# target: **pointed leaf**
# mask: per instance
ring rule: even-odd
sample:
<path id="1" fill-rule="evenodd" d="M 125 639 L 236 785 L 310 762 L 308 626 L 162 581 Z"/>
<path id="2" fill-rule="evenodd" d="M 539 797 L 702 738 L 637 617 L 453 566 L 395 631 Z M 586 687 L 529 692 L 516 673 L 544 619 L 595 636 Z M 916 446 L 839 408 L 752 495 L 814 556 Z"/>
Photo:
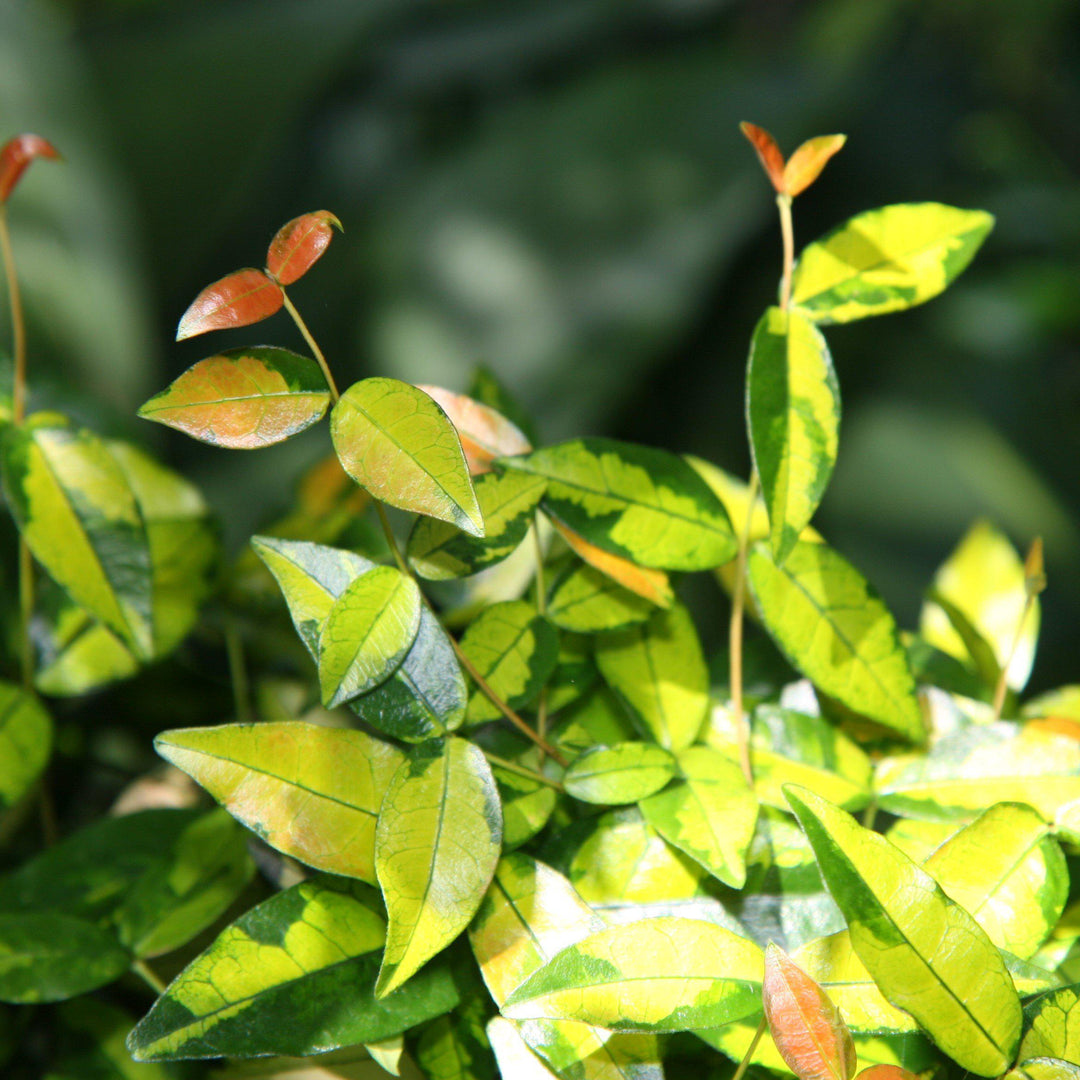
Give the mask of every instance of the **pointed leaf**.
<path id="1" fill-rule="evenodd" d="M 666 785 L 676 774 L 676 765 L 674 756 L 662 747 L 640 742 L 624 742 L 610 746 L 596 746 L 586 751 L 570 763 L 563 776 L 563 787 L 569 795 L 584 802 L 611 805 L 633 803 L 652 795 Z"/>
<path id="2" fill-rule="evenodd" d="M 329 405 L 330 391 L 316 361 L 281 348 L 249 347 L 233 349 L 201 360 L 178 377 L 169 387 L 142 405 L 137 415 L 180 430 L 201 442 L 233 449 L 255 449 L 281 442 L 319 422 Z"/>
<path id="3" fill-rule="evenodd" d="M 398 508 L 439 518 L 475 536 L 484 536 L 484 524 L 456 431 L 442 409 L 422 390 L 394 379 L 377 377 L 354 383 L 341 397 L 331 412 L 331 433 L 341 464 L 353 479 L 378 499 Z"/>
<path id="4" fill-rule="evenodd" d="M 25 133 L 8 140 L 0 150 L 0 204 L 6 203 L 25 169 L 36 158 L 58 159 L 60 155 L 52 145 L 39 135 Z"/>
<path id="5" fill-rule="evenodd" d="M 773 136 L 766 130 L 754 124 L 745 121 L 740 123 L 740 128 L 743 134 L 753 145 L 763 169 L 778 193 L 784 193 L 784 160 Z"/>
<path id="6" fill-rule="evenodd" d="M 792 302 L 806 311 L 818 324 L 841 323 L 909 308 L 938 295 L 964 270 L 995 223 L 992 216 L 982 211 L 970 211 L 935 203 L 893 205 L 862 213 L 803 250 L 795 269 L 792 284 Z"/>
<path id="7" fill-rule="evenodd" d="M 383 998 L 412 977 L 419 968 L 456 938 L 472 919 L 492 879 L 500 851 L 502 823 L 497 790 L 490 769 L 481 751 L 469 742 L 454 737 L 430 741 L 414 748 L 396 773 L 383 800 L 376 835 L 376 869 L 389 915 L 386 950 L 379 976 L 377 994 Z"/>
<path id="8" fill-rule="evenodd" d="M 430 385 L 417 386 L 439 404 L 457 430 L 470 472 L 474 475 L 486 473 L 495 459 L 529 452 L 532 448 L 530 442 L 517 426 L 495 409 L 472 398 Z"/>
<path id="9" fill-rule="evenodd" d="M 283 286 L 290 285 L 304 275 L 321 256 L 331 241 L 334 229 L 344 231 L 338 217 L 328 211 L 317 211 L 298 216 L 283 226 L 274 237 L 268 249 L 266 268 L 268 274 Z"/>
<path id="10" fill-rule="evenodd" d="M 51 717 L 32 694 L 11 683 L 0 681 L 0 816 L 19 802 L 39 779 L 49 761 L 53 739 L 53 725 Z"/>
<path id="11" fill-rule="evenodd" d="M 796 310 L 787 312 L 770 306 L 753 333 L 746 383 L 747 413 L 750 440 L 769 515 L 772 554 L 777 565 L 783 563 L 819 505 L 836 460 L 840 411 L 839 387 L 825 340 L 814 324 Z"/>
<path id="12" fill-rule="evenodd" d="M 339 879 L 319 878 L 291 887 L 250 910 L 228 928 L 174 980 L 128 1038 L 128 1047 L 137 1061 L 209 1057 L 249 1057 L 277 1054 L 300 1056 L 387 1038 L 451 1009 L 459 999 L 448 970 L 434 967 L 419 977 L 411 995 L 378 1001 L 373 993 L 379 953 L 385 939 L 385 923 L 377 911 L 377 897 L 365 886 Z"/>
<path id="13" fill-rule="evenodd" d="M 375 823 L 384 795 L 404 755 L 394 747 L 359 731 L 285 721 L 173 730 L 158 736 L 154 745 L 161 755 L 189 774 L 242 823 L 255 831 L 271 846 L 319 869 L 375 883 Z"/>
<path id="14" fill-rule="evenodd" d="M 655 605 L 627 589 L 591 566 L 576 563 L 568 566 L 556 577 L 547 600 L 546 615 L 560 629 L 581 633 L 592 633 L 623 628 L 631 624 L 646 621 L 656 610 Z"/>
<path id="15" fill-rule="evenodd" d="M 560 522 L 554 521 L 555 528 L 574 553 L 592 568 L 627 590 L 662 608 L 670 607 L 674 600 L 674 594 L 667 574 L 663 570 L 645 568 L 628 559 L 612 554 L 592 544 Z"/>
<path id="16" fill-rule="evenodd" d="M 1000 953 L 971 916 L 945 895 L 936 882 L 884 838 L 858 825 L 851 816 L 805 789 L 787 788 L 789 802 L 815 851 L 825 883 L 847 919 L 853 947 L 888 999 L 914 1016 L 943 1051 L 968 1070 L 982 1076 L 996 1076 L 1010 1066 L 1019 1042 L 1021 1020 L 1019 1000 Z"/>
<path id="17" fill-rule="evenodd" d="M 717 566 L 733 557 L 738 546 L 723 506 L 697 473 L 681 458 L 662 450 L 600 438 L 582 438 L 559 444 L 521 457 L 503 458 L 497 464 L 499 468 L 523 470 L 549 480 L 541 505 L 548 514 L 602 550 L 645 567 L 674 570 L 702 570 Z"/>
<path id="18" fill-rule="evenodd" d="M 801 541 L 795 545 L 783 566 L 777 566 L 761 544 L 753 546 L 748 563 L 748 580 L 765 626 L 790 661 L 819 688 L 852 710 L 915 743 L 925 741 L 924 725 L 906 655 L 899 642 L 895 621 L 880 597 L 852 565 L 825 544 Z"/>
<path id="19" fill-rule="evenodd" d="M 816 137 L 806 141 L 793 152 L 783 169 L 783 186 L 788 195 L 795 197 L 812 184 L 820 174 L 828 160 L 842 148 L 846 141 L 846 135 L 836 134 Z"/>
<path id="20" fill-rule="evenodd" d="M 1043 995 L 1028 1004 L 1024 1010 L 1026 1030 L 1018 1055 L 1021 1061 L 1030 1058 L 1045 1057 L 1062 1059 L 1075 1063 L 1080 1063 L 1080 984 L 1058 989 Z"/>
<path id="21" fill-rule="evenodd" d="M 213 330 L 236 328 L 258 323 L 278 312 L 284 304 L 284 295 L 280 287 L 261 270 L 248 268 L 230 274 L 205 288 L 195 299 L 182 316 L 177 329 L 176 340 L 180 341 Z"/>

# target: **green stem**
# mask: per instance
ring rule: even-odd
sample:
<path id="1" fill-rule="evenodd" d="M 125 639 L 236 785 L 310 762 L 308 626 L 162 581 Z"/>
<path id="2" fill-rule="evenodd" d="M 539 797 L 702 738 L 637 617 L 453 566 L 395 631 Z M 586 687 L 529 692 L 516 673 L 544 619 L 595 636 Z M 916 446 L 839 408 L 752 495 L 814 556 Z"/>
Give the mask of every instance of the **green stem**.
<path id="1" fill-rule="evenodd" d="M 283 288 L 281 288 L 284 305 L 310 348 L 321 368 L 329 389 L 331 398 L 331 405 L 336 404 L 340 397 L 338 389 L 325 357 L 298 311 Z"/>
<path id="2" fill-rule="evenodd" d="M 505 759 L 483 749 L 484 757 L 493 765 L 551 787 L 560 792 L 564 790 L 561 783 L 550 778 L 537 771 Z"/>
<path id="3" fill-rule="evenodd" d="M 876 819 L 878 808 L 877 800 L 872 800 L 868 805 L 863 813 L 862 822 L 863 827 L 869 830 L 873 829 Z"/>
<path id="4" fill-rule="evenodd" d="M 537 588 L 537 609 L 540 615 L 546 615 L 546 594 L 544 570 L 544 556 L 541 544 L 539 529 L 539 515 L 534 512 L 532 529 L 534 542 L 536 569 L 535 573 Z"/>
<path id="5" fill-rule="evenodd" d="M 763 1036 L 767 1026 L 767 1018 L 763 1015 L 753 1038 L 745 1054 L 731 1080 L 741 1080 L 749 1065 L 760 1041 Z"/>
<path id="6" fill-rule="evenodd" d="M 1024 627 L 1032 608 L 1036 594 L 1028 593 L 1023 610 L 1006 657 L 1002 665 L 995 689 L 992 706 L 994 723 L 1000 719 L 1008 689 L 1007 676 L 1008 670 L 1014 658 L 1022 638 Z"/>
<path id="7" fill-rule="evenodd" d="M 749 748 L 750 734 L 748 719 L 744 716 L 743 693 L 743 637 L 746 565 L 752 523 L 758 488 L 758 474 L 754 469 L 747 490 L 747 506 L 745 523 L 740 536 L 737 555 L 729 636 L 729 660 L 731 696 L 731 710 L 736 729 L 741 767 L 748 784 L 753 787 L 753 774 Z"/>
<path id="8" fill-rule="evenodd" d="M 150 987 L 158 995 L 162 994 L 166 989 L 166 985 L 149 966 L 144 960 L 137 958 L 132 962 L 132 971 L 139 975 Z"/>
<path id="9" fill-rule="evenodd" d="M 782 310 L 787 311 L 790 304 L 792 275 L 794 262 L 794 241 L 792 215 L 792 197 L 785 194 L 779 194 L 777 200 L 780 216 L 783 247 L 783 269 L 781 283 L 780 306 Z"/>
<path id="10" fill-rule="evenodd" d="M 230 613 L 226 613 L 224 627 L 225 641 L 234 702 L 234 710 L 237 721 L 243 723 L 251 723 L 254 719 L 251 707 L 250 688 L 244 656 L 243 642 L 236 620 Z"/>
<path id="11" fill-rule="evenodd" d="M 414 576 L 406 563 L 398 545 L 383 503 L 374 499 L 375 505 L 386 540 L 400 571 L 408 577 Z"/>

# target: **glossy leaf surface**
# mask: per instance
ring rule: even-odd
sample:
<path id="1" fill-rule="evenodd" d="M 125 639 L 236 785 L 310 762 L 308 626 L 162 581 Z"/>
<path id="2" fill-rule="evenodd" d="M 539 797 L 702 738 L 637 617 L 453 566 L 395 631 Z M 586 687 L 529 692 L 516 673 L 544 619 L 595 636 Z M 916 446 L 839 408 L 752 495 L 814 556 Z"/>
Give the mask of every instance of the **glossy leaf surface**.
<path id="1" fill-rule="evenodd" d="M 573 797 L 584 802 L 612 805 L 636 802 L 653 794 L 666 785 L 676 773 L 676 763 L 673 754 L 659 746 L 635 741 L 606 746 L 596 746 L 586 751 L 570 763 L 563 776 L 563 787 Z"/>
<path id="2" fill-rule="evenodd" d="M 888 206 L 860 214 L 802 251 L 793 276 L 792 301 L 819 323 L 841 323 L 909 308 L 938 295 L 964 270 L 995 223 L 992 216 L 982 211 L 969 211 L 937 203 L 916 203 Z"/>
<path id="3" fill-rule="evenodd" d="M 394 379 L 378 377 L 358 381 L 346 390 L 331 412 L 331 433 L 341 464 L 354 480 L 378 499 L 393 506 L 444 520 L 473 536 L 484 536 L 484 523 L 456 431 L 442 409 L 422 390 Z"/>
<path id="4" fill-rule="evenodd" d="M 915 1017 L 943 1051 L 968 1070 L 982 1076 L 997 1076 L 1010 1065 L 1019 1043 L 1021 1020 L 1019 1000 L 1000 953 L 968 912 L 948 898 L 934 880 L 882 837 L 858 825 L 848 814 L 805 789 L 789 787 L 788 800 L 816 853 L 824 882 L 847 919 L 853 947 L 888 999 Z"/>
<path id="5" fill-rule="evenodd" d="M 49 761 L 53 740 L 53 724 L 50 716 L 34 696 L 14 684 L 0 681 L 0 815 L 20 801 L 37 781 Z"/>
<path id="6" fill-rule="evenodd" d="M 631 624 L 647 620 L 656 610 L 657 606 L 590 566 L 577 564 L 566 567 L 553 582 L 547 603 L 546 616 L 557 626 L 570 632 L 591 633 L 619 629 Z"/>
<path id="7" fill-rule="evenodd" d="M 1080 985 L 1073 985 L 1052 991 L 1037 998 L 1024 1007 L 1026 1030 L 1018 1056 L 1022 1060 L 1030 1058 L 1057 1058 L 1080 1065 Z"/>
<path id="8" fill-rule="evenodd" d="M 379 976 L 377 992 L 383 998 L 411 978 L 418 969 L 459 935 L 472 919 L 492 878 L 500 853 L 502 822 L 498 794 L 492 773 L 481 751 L 469 741 L 453 738 L 430 741 L 413 748 L 393 778 L 382 803 L 376 835 L 376 867 L 389 918 L 386 950 Z"/>
<path id="9" fill-rule="evenodd" d="M 338 218 L 328 211 L 317 211 L 301 215 L 282 226 L 269 245 L 266 266 L 267 273 L 283 286 L 292 284 L 306 273 L 323 254 L 333 237 L 334 228 L 342 232 L 342 225 Z"/>
<path id="10" fill-rule="evenodd" d="M 32 161 L 38 158 L 57 159 L 60 155 L 52 144 L 40 136 L 26 132 L 9 140 L 0 149 L 0 204 L 6 203 L 25 170 Z"/>
<path id="11" fill-rule="evenodd" d="M 139 416 L 170 426 L 208 444 L 233 449 L 255 449 L 281 442 L 317 423 L 325 413 L 331 397 L 324 377 L 316 361 L 281 348 L 250 347 L 233 349 L 199 361 L 139 409 Z"/>
<path id="12" fill-rule="evenodd" d="M 803 672 L 816 686 L 856 712 L 916 743 L 925 741 L 923 722 L 907 657 L 900 644 L 895 621 L 878 594 L 852 565 L 825 544 L 799 541 L 783 565 L 778 567 L 760 543 L 752 548 L 748 563 L 748 578 L 761 617 L 774 640 L 796 668 Z"/>
<path id="13" fill-rule="evenodd" d="M 782 565 L 820 503 L 837 457 L 840 413 L 839 387 L 826 342 L 814 324 L 797 310 L 786 312 L 771 306 L 757 325 L 752 338 L 746 384 L 749 437 L 769 514 L 771 547 L 775 562 Z"/>
<path id="14" fill-rule="evenodd" d="M 264 320 L 280 310 L 284 302 L 282 289 L 261 270 L 248 268 L 230 274 L 208 286 L 198 295 L 182 316 L 177 329 L 176 340 L 180 341 L 213 330 L 236 328 L 254 324 Z"/>
<path id="15" fill-rule="evenodd" d="M 500 459 L 499 468 L 522 470 L 548 479 L 548 486 L 541 504 L 546 511 L 596 547 L 645 567 L 674 570 L 705 570 L 732 558 L 738 546 L 723 506 L 701 478 L 680 458 L 664 451 L 609 439 L 587 438 L 572 440 L 520 457 Z"/>
<path id="16" fill-rule="evenodd" d="M 467 396 L 434 386 L 420 384 L 417 388 L 428 394 L 443 409 L 458 433 L 470 472 L 475 475 L 488 472 L 493 461 L 501 457 L 527 453 L 532 449 L 530 442 L 518 427 L 494 408 Z"/>
<path id="17" fill-rule="evenodd" d="M 362 732 L 287 721 L 174 730 L 158 736 L 155 745 L 160 754 L 193 777 L 234 816 L 273 847 L 319 869 L 374 883 L 376 821 L 383 798 L 404 756 L 398 749 Z"/>
<path id="18" fill-rule="evenodd" d="M 556 530 L 573 552 L 589 566 L 625 589 L 663 608 L 670 607 L 675 598 L 668 575 L 662 570 L 643 567 L 628 559 L 610 553 L 591 543 L 559 521 L 553 521 Z"/>

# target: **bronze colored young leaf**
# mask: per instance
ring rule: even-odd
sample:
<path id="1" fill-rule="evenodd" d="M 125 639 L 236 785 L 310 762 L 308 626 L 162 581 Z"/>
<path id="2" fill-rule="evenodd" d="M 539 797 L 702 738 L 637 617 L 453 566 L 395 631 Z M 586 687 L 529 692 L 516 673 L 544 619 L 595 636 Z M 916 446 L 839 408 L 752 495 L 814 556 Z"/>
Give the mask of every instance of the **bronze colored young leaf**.
<path id="1" fill-rule="evenodd" d="M 865 1069 L 860 1072 L 855 1080 L 919 1080 L 917 1075 L 902 1067 L 896 1065 L 878 1064 Z"/>
<path id="2" fill-rule="evenodd" d="M 754 124 L 745 121 L 740 123 L 740 130 L 753 146 L 764 170 L 778 193 L 784 193 L 784 159 L 773 136 L 766 130 Z"/>
<path id="3" fill-rule="evenodd" d="M 663 608 L 669 608 L 674 601 L 674 595 L 668 575 L 662 570 L 643 567 L 630 560 L 603 550 L 560 522 L 554 521 L 555 528 L 574 553 L 594 569 L 605 575 L 617 584 Z"/>
<path id="4" fill-rule="evenodd" d="M 38 135 L 27 133 L 11 138 L 0 150 L 0 204 L 6 203 L 24 171 L 33 160 L 40 157 L 52 159 L 56 159 L 60 156 L 52 144 Z"/>
<path id="5" fill-rule="evenodd" d="M 786 193 L 794 198 L 812 184 L 820 174 L 828 160 L 842 148 L 846 141 L 846 135 L 834 134 L 812 138 L 806 141 L 797 148 L 788 160 L 783 171 L 783 182 Z"/>
<path id="6" fill-rule="evenodd" d="M 195 299 L 183 315 L 177 329 L 176 340 L 180 341 L 213 330 L 241 327 L 257 323 L 276 313 L 283 306 L 284 298 L 281 288 L 261 270 L 248 268 L 233 273 L 206 287 Z"/>
<path id="7" fill-rule="evenodd" d="M 325 413 L 331 396 L 317 362 L 285 349 L 266 347 L 237 348 L 199 361 L 176 379 L 169 387 L 146 402 L 137 412 L 141 417 L 165 424 L 207 444 L 236 449 L 255 449 L 283 441 L 317 423 Z"/>
<path id="8" fill-rule="evenodd" d="M 290 285 L 304 275 L 321 256 L 331 241 L 334 228 L 343 231 L 340 220 L 328 211 L 316 211 L 295 218 L 282 227 L 272 240 L 267 253 L 266 271 L 280 286 Z"/>
<path id="9" fill-rule="evenodd" d="M 528 453 L 533 447 L 517 426 L 494 409 L 467 396 L 431 385 L 417 385 L 440 405 L 457 431 L 471 474 L 476 475 L 490 471 L 491 462 L 500 457 Z"/>
<path id="10" fill-rule="evenodd" d="M 774 1042 L 785 1062 L 800 1080 L 849 1080 L 856 1068 L 856 1053 L 851 1034 L 840 1013 L 819 985 L 803 971 L 776 945 L 770 943 L 765 952 L 765 971 L 762 992 L 763 1006 Z"/>

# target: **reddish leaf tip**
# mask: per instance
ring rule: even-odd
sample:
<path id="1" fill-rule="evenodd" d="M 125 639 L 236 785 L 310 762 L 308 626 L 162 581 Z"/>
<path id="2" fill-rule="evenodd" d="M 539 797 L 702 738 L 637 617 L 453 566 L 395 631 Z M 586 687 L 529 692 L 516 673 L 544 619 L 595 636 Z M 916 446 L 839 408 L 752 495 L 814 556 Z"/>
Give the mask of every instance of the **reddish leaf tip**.
<path id="1" fill-rule="evenodd" d="M 60 154 L 52 144 L 42 137 L 32 133 L 24 133 L 9 140 L 0 150 L 0 203 L 6 203 L 25 169 L 35 158 L 60 159 Z"/>
<path id="2" fill-rule="evenodd" d="M 321 256 L 330 242 L 334 228 L 343 233 L 343 227 L 339 219 L 332 212 L 321 210 L 301 215 L 286 223 L 276 234 L 268 247 L 266 273 L 281 285 L 290 285 L 304 275 Z"/>
<path id="3" fill-rule="evenodd" d="M 785 193 L 784 180 L 784 159 L 773 136 L 766 130 L 755 124 L 744 121 L 740 123 L 740 130 L 753 146 L 764 170 L 778 193 Z"/>

